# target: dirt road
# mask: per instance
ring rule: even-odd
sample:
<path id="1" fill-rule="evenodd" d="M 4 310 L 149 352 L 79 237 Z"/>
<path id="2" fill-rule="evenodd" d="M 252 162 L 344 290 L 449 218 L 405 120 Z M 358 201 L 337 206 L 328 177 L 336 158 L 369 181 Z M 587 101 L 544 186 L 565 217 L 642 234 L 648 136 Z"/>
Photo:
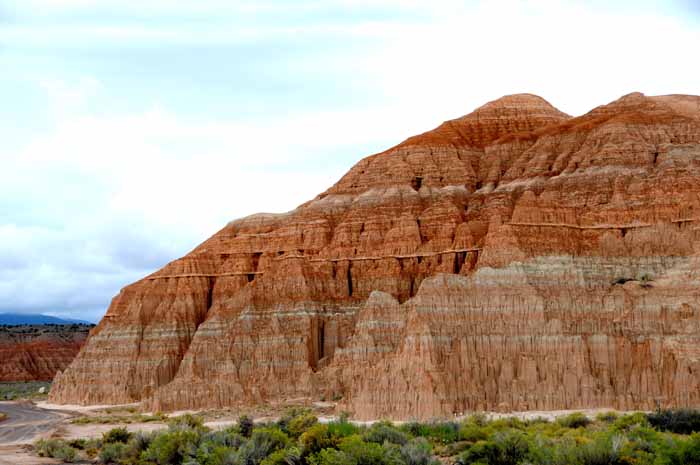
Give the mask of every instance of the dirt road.
<path id="1" fill-rule="evenodd" d="M 29 403 L 0 402 L 0 412 L 7 414 L 8 419 L 0 423 L 0 445 L 26 443 L 30 443 L 40 436 L 53 430 L 57 425 L 65 416 L 61 414 L 38 408 Z"/>

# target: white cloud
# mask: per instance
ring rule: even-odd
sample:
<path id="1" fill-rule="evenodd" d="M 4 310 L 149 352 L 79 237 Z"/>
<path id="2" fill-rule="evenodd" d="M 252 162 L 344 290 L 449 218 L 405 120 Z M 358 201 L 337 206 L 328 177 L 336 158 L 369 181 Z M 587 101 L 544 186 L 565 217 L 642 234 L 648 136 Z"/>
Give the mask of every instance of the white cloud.
<path id="1" fill-rule="evenodd" d="M 193 247 L 233 218 L 260 211 L 286 211 L 328 188 L 356 160 L 510 92 L 533 92 L 541 95 L 563 110 L 576 115 L 629 92 L 700 94 L 700 62 L 692 59 L 693 45 L 700 43 L 700 31 L 675 17 L 629 8 L 610 10 L 601 2 L 596 6 L 555 0 L 483 2 L 442 2 L 345 0 L 294 2 L 128 2 L 73 0 L 35 0 L 14 4 L 18 20 L 0 30 L 0 39 L 5 49 L 45 65 L 19 70 L 22 77 L 33 78 L 49 102 L 29 108 L 49 121 L 11 150 L 0 150 L 0 303 L 20 310 L 101 312 L 117 289 Z M 229 43 L 246 40 L 259 47 L 248 56 L 214 55 L 210 72 L 216 73 L 221 61 L 240 60 L 237 68 L 247 72 L 247 63 L 275 47 L 292 43 L 300 49 L 293 58 L 274 56 L 264 69 L 288 86 L 287 78 L 308 79 L 303 96 L 317 100 L 314 85 L 331 80 L 353 105 L 335 107 L 333 98 L 312 107 L 278 105 L 261 116 L 243 118 L 233 110 L 225 117 L 178 110 L 167 100 L 137 102 L 127 89 L 114 90 L 99 65 L 103 48 L 157 43 L 169 47 Z M 97 51 L 80 63 L 55 50 L 54 44 L 76 44 Z M 366 14 L 349 21 L 337 14 L 375 8 L 407 14 L 408 19 Z M 327 14 L 334 7 L 334 21 L 324 16 L 297 23 L 278 19 L 299 11 Z M 251 19 L 244 27 L 232 28 L 219 20 L 235 11 Z M 264 99 L 266 90 L 264 77 L 252 74 L 251 97 Z M 211 20 L 183 25 L 169 20 L 191 15 Z M 255 22 L 261 13 L 277 13 L 276 21 Z M 12 89 L 2 89 L 4 101 L 13 106 Z M 135 21 L 111 20 L 113 10 Z M 313 37 L 313 54 L 299 37 Z M 156 78 L 168 82 L 173 76 L 151 70 Z M 119 94 L 124 106 L 105 105 Z M 76 12 L 82 20 L 64 20 Z M 163 16 L 169 21 L 142 21 Z M 138 60 L 137 71 L 149 65 Z M 23 100 L 13 102 L 24 110 Z"/>

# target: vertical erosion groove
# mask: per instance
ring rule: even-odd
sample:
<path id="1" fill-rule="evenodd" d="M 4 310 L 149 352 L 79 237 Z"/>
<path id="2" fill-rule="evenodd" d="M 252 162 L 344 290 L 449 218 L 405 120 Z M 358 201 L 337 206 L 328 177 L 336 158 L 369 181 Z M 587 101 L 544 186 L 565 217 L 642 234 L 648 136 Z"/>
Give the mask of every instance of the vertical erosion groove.
<path id="1" fill-rule="evenodd" d="M 320 360 L 324 358 L 325 354 L 324 346 L 325 344 L 325 324 L 323 320 L 320 320 L 318 327 L 318 359 Z"/>
<path id="2" fill-rule="evenodd" d="M 348 262 L 347 274 L 347 278 L 348 296 L 351 297 L 353 296 L 353 287 L 352 276 L 352 272 L 351 267 L 352 269 L 352 263 Z"/>
<path id="3" fill-rule="evenodd" d="M 457 252 L 456 254 L 455 252 L 454 262 L 453 273 L 455 274 L 459 274 L 463 265 L 464 264 L 467 252 Z"/>

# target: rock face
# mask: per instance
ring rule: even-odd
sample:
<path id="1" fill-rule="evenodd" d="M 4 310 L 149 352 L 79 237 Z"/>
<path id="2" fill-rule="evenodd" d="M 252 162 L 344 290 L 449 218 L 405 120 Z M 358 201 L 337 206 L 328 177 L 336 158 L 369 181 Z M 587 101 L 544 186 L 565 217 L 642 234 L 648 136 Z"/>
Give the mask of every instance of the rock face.
<path id="1" fill-rule="evenodd" d="M 87 338 L 91 325 L 76 324 L 66 325 L 32 325 L 0 326 L 0 382 L 48 381 L 52 380 L 57 372 L 66 368 L 72 362 Z"/>
<path id="2" fill-rule="evenodd" d="M 49 398 L 58 403 L 114 403 L 139 401 L 156 410 L 214 407 L 303 397 L 337 399 L 358 418 L 425 418 L 475 410 L 563 409 L 588 407 L 647 408 L 662 406 L 700 406 L 700 96 L 647 97 L 636 92 L 573 119 L 539 97 L 525 94 L 504 97 L 382 153 L 363 159 L 326 192 L 288 214 L 261 214 L 234 221 L 184 257 L 121 291 L 71 367 L 57 376 Z"/>

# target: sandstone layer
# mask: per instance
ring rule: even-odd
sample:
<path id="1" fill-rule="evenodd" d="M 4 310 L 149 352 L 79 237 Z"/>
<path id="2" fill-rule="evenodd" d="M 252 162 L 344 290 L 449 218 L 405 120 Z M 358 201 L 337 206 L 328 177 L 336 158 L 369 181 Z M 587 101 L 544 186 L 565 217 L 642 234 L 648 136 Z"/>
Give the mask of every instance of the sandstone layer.
<path id="1" fill-rule="evenodd" d="M 89 404 L 143 401 L 148 408 L 159 410 L 217 407 L 294 398 L 337 399 L 358 418 L 425 418 L 477 410 L 561 409 L 603 407 L 628 409 L 661 406 L 700 406 L 700 97 L 679 95 L 650 97 L 635 92 L 573 119 L 539 97 L 525 94 L 504 97 L 382 153 L 363 159 L 329 190 L 286 214 L 259 214 L 232 222 L 186 256 L 122 290 L 71 366 L 56 377 L 50 396 L 52 402 Z"/>
<path id="2" fill-rule="evenodd" d="M 32 325 L 0 326 L 0 382 L 51 381 L 57 372 L 66 369 L 78 353 L 87 338 L 91 325 L 72 324 L 70 325 Z"/>

